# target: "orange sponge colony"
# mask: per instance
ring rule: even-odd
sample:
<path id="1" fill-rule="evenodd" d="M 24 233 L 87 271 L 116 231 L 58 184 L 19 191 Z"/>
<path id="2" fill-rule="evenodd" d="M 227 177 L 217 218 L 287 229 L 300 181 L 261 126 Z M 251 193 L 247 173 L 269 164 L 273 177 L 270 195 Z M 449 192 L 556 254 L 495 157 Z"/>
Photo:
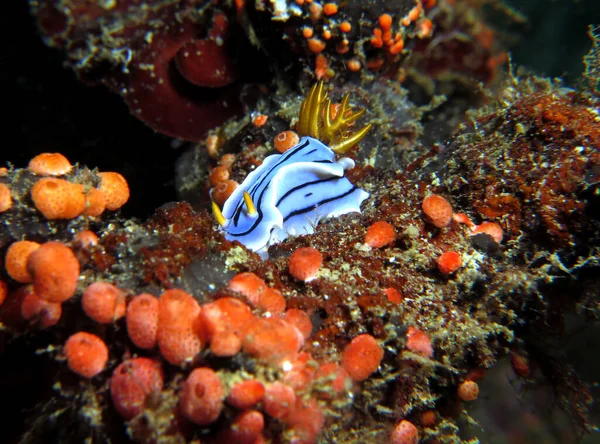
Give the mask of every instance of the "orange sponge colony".
<path id="1" fill-rule="evenodd" d="M 144 293 L 135 297 L 129 304 L 127 308 L 126 321 L 129 338 L 137 347 L 144 349 L 151 349 L 156 345 L 158 326 L 158 320 L 159 306 L 158 299 L 150 294 Z"/>
<path id="2" fill-rule="evenodd" d="M 86 378 L 91 378 L 103 371 L 108 360 L 108 348 L 102 339 L 92 334 L 84 332 L 79 332 L 69 337 L 65 344 L 63 352 L 67 360 L 67 364 L 72 371 Z"/>
<path id="3" fill-rule="evenodd" d="M 0 213 L 7 211 L 12 207 L 12 197 L 10 188 L 4 183 L 0 183 Z"/>
<path id="4" fill-rule="evenodd" d="M 438 228 L 442 228 L 448 225 L 452 221 L 453 210 L 451 204 L 442 196 L 433 194 L 424 199 L 422 203 L 422 208 L 423 212 L 429 221 Z"/>
<path id="5" fill-rule="evenodd" d="M 106 208 L 112 211 L 116 210 L 123 206 L 128 201 L 130 194 L 129 187 L 126 180 L 121 174 L 114 172 L 104 172 L 98 174 L 101 178 L 100 190 L 103 194 L 106 200 Z"/>
<path id="6" fill-rule="evenodd" d="M 58 219 L 72 219 L 82 214 L 86 206 L 86 199 L 83 186 L 79 184 L 75 184 L 63 179 L 49 178 L 43 178 L 36 182 L 31 189 L 31 197 L 36 207 L 46 218 L 51 220 Z"/>
<path id="7" fill-rule="evenodd" d="M 289 260 L 289 270 L 291 275 L 298 280 L 308 282 L 314 279 L 323 262 L 323 258 L 321 254 L 317 249 L 310 247 L 302 247 L 294 251 Z"/>
<path id="8" fill-rule="evenodd" d="M 189 294 L 181 290 L 172 289 L 164 292 L 159 299 L 157 340 L 161 354 L 168 362 L 174 365 L 180 365 L 191 360 L 202 350 L 203 344 L 202 338 L 196 334 L 193 325 L 201 310 L 196 300 Z"/>
<path id="9" fill-rule="evenodd" d="M 70 248 L 59 242 L 49 242 L 42 245 L 30 254 L 27 263 L 27 269 L 33 278 L 34 290 L 39 297 L 50 302 L 60 303 L 72 297 L 75 293 L 80 272 L 80 265 L 78 260 Z"/>
<path id="10" fill-rule="evenodd" d="M 358 382 L 366 379 L 377 370 L 383 358 L 383 350 L 372 335 L 367 334 L 361 334 L 353 339 L 345 348 L 342 355 L 342 366 L 353 380 Z"/>
<path id="11" fill-rule="evenodd" d="M 124 316 L 126 311 L 125 293 L 112 284 L 104 282 L 95 282 L 88 286 L 83 294 L 82 301 L 82 306 L 84 311 L 89 317 L 102 324 L 109 324 Z"/>
<path id="12" fill-rule="evenodd" d="M 7 251 L 5 261 L 6 272 L 15 280 L 22 283 L 28 283 L 32 282 L 33 278 L 27 269 L 27 262 L 31 253 L 39 248 L 40 244 L 29 241 L 18 241 L 11 244 Z"/>
<path id="13" fill-rule="evenodd" d="M 43 153 L 36 156 L 30 160 L 28 167 L 30 171 L 37 175 L 46 176 L 59 176 L 64 175 L 70 172 L 72 168 L 72 166 L 68 159 L 63 155 L 59 153 Z"/>
<path id="14" fill-rule="evenodd" d="M 419 440 L 418 429 L 410 422 L 406 420 L 402 420 L 397 424 L 392 433 L 390 437 L 390 444 L 417 444 Z"/>
<path id="15" fill-rule="evenodd" d="M 215 372 L 209 368 L 196 368 L 190 374 L 184 384 L 180 398 L 180 410 L 184 417 L 196 424 L 202 426 L 207 425 L 215 421 L 219 416 L 223 408 L 224 390 L 221 381 Z"/>
<path id="16" fill-rule="evenodd" d="M 139 357 L 123 361 L 114 371 L 110 383 L 111 396 L 115 407 L 118 412 L 124 419 L 129 420 L 141 413 L 143 409 L 148 395 L 162 390 L 164 382 L 163 372 L 159 362 L 143 357 Z"/>
<path id="17" fill-rule="evenodd" d="M 394 227 L 387 222 L 383 221 L 378 221 L 371 225 L 367 230 L 365 237 L 365 244 L 369 245 L 372 248 L 380 248 L 394 242 L 396 237 L 396 233 Z"/>

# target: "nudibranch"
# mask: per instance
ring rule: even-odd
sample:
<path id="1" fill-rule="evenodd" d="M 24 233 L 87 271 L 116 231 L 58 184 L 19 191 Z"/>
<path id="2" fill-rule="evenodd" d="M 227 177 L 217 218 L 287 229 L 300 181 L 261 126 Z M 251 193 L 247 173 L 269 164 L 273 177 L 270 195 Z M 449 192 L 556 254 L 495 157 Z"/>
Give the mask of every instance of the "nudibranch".
<path id="1" fill-rule="evenodd" d="M 282 154 L 269 155 L 258 168 L 249 174 L 240 186 L 235 190 L 224 204 L 222 212 L 216 203 L 212 204 L 213 212 L 226 238 L 231 241 L 237 240 L 251 250 L 256 252 L 265 260 L 268 256 L 268 248 L 292 235 L 312 234 L 320 220 L 360 211 L 361 203 L 369 197 L 368 193 L 352 184 L 344 175 L 345 171 L 354 167 L 354 160 L 344 157 L 336 160 L 336 154 L 343 154 L 364 137 L 371 128 L 371 123 L 353 133 L 348 133 L 348 127 L 364 114 L 365 110 L 352 111 L 349 105 L 349 95 L 344 96 L 336 116 L 331 117 L 331 101 L 324 90 L 324 83 L 320 82 L 313 86 L 302 104 L 296 129 L 301 138 L 298 144 Z"/>

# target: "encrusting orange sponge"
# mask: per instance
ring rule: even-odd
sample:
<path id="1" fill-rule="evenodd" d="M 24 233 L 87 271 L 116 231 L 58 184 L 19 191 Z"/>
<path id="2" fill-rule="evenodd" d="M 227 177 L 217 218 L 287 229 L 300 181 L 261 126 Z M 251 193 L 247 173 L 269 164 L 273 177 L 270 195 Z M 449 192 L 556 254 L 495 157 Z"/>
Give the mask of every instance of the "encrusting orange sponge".
<path id="1" fill-rule="evenodd" d="M 70 369 L 79 375 L 89 379 L 103 371 L 108 360 L 108 349 L 104 341 L 97 336 L 86 332 L 78 332 L 69 337 L 65 344 L 63 351 Z"/>
<path id="2" fill-rule="evenodd" d="M 75 184 L 63 179 L 49 178 L 42 178 L 34 184 L 31 190 L 31 197 L 36 207 L 46 218 L 51 220 L 58 219 L 72 219 L 82 214 L 86 206 L 86 199 L 83 186 L 79 184 Z"/>
<path id="3" fill-rule="evenodd" d="M 39 297 L 50 302 L 60 303 L 72 297 L 75 293 L 80 272 L 80 265 L 78 260 L 70 248 L 60 242 L 49 242 L 42 245 L 30 254 L 27 263 L 27 269 L 33 278 L 34 290 Z"/>
<path id="4" fill-rule="evenodd" d="M 103 172 L 99 174 L 101 181 L 99 188 L 102 192 L 106 200 L 106 208 L 112 211 L 116 210 L 123 206 L 128 201 L 130 194 L 129 187 L 126 180 L 121 174 L 114 172 Z"/>
<path id="5" fill-rule="evenodd" d="M 372 373 L 376 372 L 383 358 L 383 350 L 372 335 L 367 334 L 362 334 L 355 337 L 344 349 L 342 356 L 342 366 L 348 373 L 353 380 L 358 382 L 367 379 Z"/>
<path id="6" fill-rule="evenodd" d="M 64 175 L 70 172 L 72 168 L 71 164 L 65 156 L 59 153 L 43 153 L 36 156 L 30 160 L 28 167 L 30 171 L 37 175 L 46 176 L 59 176 Z"/>

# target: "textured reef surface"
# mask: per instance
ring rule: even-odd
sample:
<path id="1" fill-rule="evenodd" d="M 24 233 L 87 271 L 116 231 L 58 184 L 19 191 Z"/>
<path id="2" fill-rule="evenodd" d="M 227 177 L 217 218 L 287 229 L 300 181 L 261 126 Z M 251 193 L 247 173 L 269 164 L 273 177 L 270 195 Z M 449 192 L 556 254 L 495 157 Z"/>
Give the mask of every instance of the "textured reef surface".
<path id="1" fill-rule="evenodd" d="M 593 351 L 599 338 L 600 196 L 599 28 L 589 27 L 591 49 L 584 59 L 585 72 L 576 89 L 513 66 L 508 55 L 509 37 L 492 22 L 522 23 L 526 19 L 503 3 L 466 0 L 315 1 L 30 0 L 29 7 L 45 43 L 59 52 L 80 81 L 121 97 L 133 116 L 181 149 L 171 177 L 159 178 L 180 196 L 154 210 L 149 218 L 124 217 L 122 209 L 148 198 L 137 185 L 135 168 L 110 173 L 41 147 L 28 165 L 8 164 L 0 170 L 0 385 L 3 399 L 20 399 L 6 430 L 8 442 L 382 443 L 537 442 L 577 442 L 596 436 L 598 386 Z M 251 232 L 266 213 L 268 189 L 273 195 L 268 212 L 285 232 L 263 250 L 229 235 L 239 218 Z M 310 201 L 311 224 L 285 225 L 284 219 L 305 212 Z M 344 203 L 346 193 L 360 192 L 357 202 Z M 345 185 L 342 191 L 326 187 L 333 179 Z M 294 157 L 299 148 L 313 156 Z"/>

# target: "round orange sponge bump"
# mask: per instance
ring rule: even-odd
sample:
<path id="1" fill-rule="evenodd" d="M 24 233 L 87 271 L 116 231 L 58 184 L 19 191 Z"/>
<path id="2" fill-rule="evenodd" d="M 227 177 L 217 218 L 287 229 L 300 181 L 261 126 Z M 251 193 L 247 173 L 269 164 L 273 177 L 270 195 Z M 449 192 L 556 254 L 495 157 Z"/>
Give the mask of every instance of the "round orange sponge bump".
<path id="1" fill-rule="evenodd" d="M 361 334 L 354 338 L 343 350 L 341 363 L 343 367 L 354 381 L 363 381 L 378 369 L 383 357 L 383 350 L 372 335 L 366 334 Z"/>
<path id="2" fill-rule="evenodd" d="M 190 374 L 184 384 L 180 396 L 180 401 L 179 408 L 184 417 L 196 424 L 202 426 L 207 425 L 215 421 L 219 416 L 223 408 L 224 392 L 222 384 L 216 373 L 211 368 L 196 368 Z"/>
<path id="3" fill-rule="evenodd" d="M 170 363 L 174 365 L 180 365 L 187 361 L 192 359 L 203 349 L 203 338 L 196 334 L 194 328 L 194 322 L 201 311 L 200 307 L 195 299 L 184 291 L 176 289 L 164 291 L 159 300 L 157 341 L 162 356 Z"/>
<path id="4" fill-rule="evenodd" d="M 462 259 L 459 253 L 454 251 L 448 251 L 443 253 L 438 257 L 437 261 L 437 265 L 440 272 L 446 275 L 452 274 L 458 270 L 462 265 Z"/>
<path id="5" fill-rule="evenodd" d="M 295 327 L 281 319 L 272 317 L 270 318 L 258 318 L 251 325 L 247 333 L 243 339 L 243 347 L 245 352 L 251 355 L 277 364 L 284 360 L 288 360 L 293 361 L 303 342 L 303 338 L 301 334 Z"/>
<path id="6" fill-rule="evenodd" d="M 417 444 L 419 439 L 418 436 L 418 429 L 410 422 L 406 420 L 401 420 L 395 427 L 391 435 L 389 440 L 390 444 Z"/>
<path id="7" fill-rule="evenodd" d="M 379 221 L 372 224 L 367 230 L 365 237 L 365 244 L 366 244 L 373 248 L 380 248 L 391 243 L 395 240 L 396 236 L 396 232 L 393 226 L 387 222 L 383 221 Z"/>
<path id="8" fill-rule="evenodd" d="M 228 404 L 236 408 L 241 410 L 250 408 L 261 402 L 265 394 L 265 387 L 259 380 L 247 380 L 238 383 L 233 386 L 227 400 Z"/>
<path id="9" fill-rule="evenodd" d="M 103 371 L 108 360 L 108 349 L 104 341 L 97 336 L 86 332 L 78 332 L 69 337 L 64 346 L 63 352 L 66 357 L 69 368 L 77 374 L 86 378 L 91 378 Z"/>
<path id="10" fill-rule="evenodd" d="M 42 153 L 31 159 L 28 166 L 29 170 L 35 174 L 45 176 L 59 176 L 64 175 L 70 172 L 72 168 L 72 166 L 68 159 L 63 155 L 59 153 Z"/>
<path id="11" fill-rule="evenodd" d="M 252 272 L 244 272 L 238 274 L 232 278 L 228 285 L 228 288 L 233 291 L 243 294 L 253 306 L 257 306 L 259 303 L 261 295 L 267 288 L 265 281 Z"/>
<path id="12" fill-rule="evenodd" d="M 24 319 L 34 322 L 39 322 L 39 325 L 44 329 L 57 324 L 61 317 L 62 313 L 62 307 L 60 303 L 54 303 L 46 301 L 38 297 L 33 291 L 28 291 L 21 304 L 21 313 Z"/>
<path id="13" fill-rule="evenodd" d="M 106 207 L 106 198 L 103 192 L 96 188 L 91 188 L 87 191 L 86 196 L 85 209 L 83 213 L 84 216 L 96 217 L 101 215 L 104 211 Z"/>
<path id="14" fill-rule="evenodd" d="M 147 396 L 151 394 L 162 390 L 164 382 L 164 376 L 160 363 L 154 360 L 143 357 L 139 357 L 123 361 L 114 371 L 110 383 L 111 396 L 115 407 L 118 412 L 124 419 L 129 420 L 141 413 L 144 407 Z"/>
<path id="15" fill-rule="evenodd" d="M 31 196 L 35 206 L 46 218 L 51 220 L 58 219 L 71 219 L 77 217 L 84 211 L 86 199 L 82 185 L 69 182 L 63 179 L 49 178 L 42 178 L 34 184 L 31 190 Z"/>
<path id="16" fill-rule="evenodd" d="M 293 131 L 283 131 L 277 135 L 274 139 L 274 144 L 275 148 L 278 152 L 283 153 L 295 146 L 299 143 L 299 138 L 298 134 Z"/>
<path id="17" fill-rule="evenodd" d="M 33 278 L 27 269 L 27 262 L 31 253 L 39 248 L 40 244 L 30 241 L 17 241 L 10 245 L 7 251 L 5 259 L 5 265 L 7 273 L 15 280 L 22 283 L 28 283 L 32 282 Z"/>
<path id="18" fill-rule="evenodd" d="M 114 172 L 104 172 L 99 174 L 101 181 L 99 189 L 103 193 L 106 200 L 106 208 L 112 211 L 116 210 L 123 206 L 128 201 L 130 194 L 129 187 L 126 180 L 121 174 Z"/>
<path id="19" fill-rule="evenodd" d="M 85 313 L 91 318 L 97 322 L 104 324 L 112 323 L 125 315 L 126 307 L 125 293 L 114 285 L 104 282 L 96 282 L 89 285 L 85 290 L 82 297 L 82 306 Z"/>
<path id="20" fill-rule="evenodd" d="M 470 380 L 466 380 L 461 383 L 458 387 L 457 391 L 457 395 L 461 400 L 466 401 L 472 401 L 478 398 L 479 391 L 479 387 L 477 382 Z"/>
<path id="21" fill-rule="evenodd" d="M 12 207 L 12 200 L 11 191 L 9 187 L 5 184 L 4 183 L 0 183 L 0 213 L 4 212 L 8 210 Z"/>
<path id="22" fill-rule="evenodd" d="M 80 265 L 75 255 L 70 248 L 60 242 L 49 242 L 42 245 L 30 254 L 27 263 L 27 268 L 33 277 L 33 281 L 35 293 L 41 298 L 50 302 L 61 303 L 73 296 L 76 290 L 78 280 L 80 272 Z"/>
<path id="23" fill-rule="evenodd" d="M 430 222 L 438 228 L 442 228 L 448 225 L 452 221 L 453 210 L 451 204 L 442 196 L 433 194 L 424 199 L 422 203 L 422 210 Z"/>
<path id="24" fill-rule="evenodd" d="M 296 395 L 293 389 L 289 386 L 280 382 L 274 382 L 266 387 L 264 399 L 264 406 L 265 412 L 275 419 L 280 419 L 286 417 L 293 409 L 296 403 Z"/>
<path id="25" fill-rule="evenodd" d="M 151 349 L 156 345 L 158 325 L 158 318 L 159 306 L 158 299 L 151 294 L 143 293 L 133 298 L 127 308 L 126 321 L 129 338 L 138 347 L 144 349 Z"/>
<path id="26" fill-rule="evenodd" d="M 295 278 L 302 281 L 308 282 L 314 279 L 323 262 L 323 258 L 321 254 L 317 249 L 310 247 L 302 247 L 295 250 L 290 257 L 288 267 L 291 275 Z"/>

